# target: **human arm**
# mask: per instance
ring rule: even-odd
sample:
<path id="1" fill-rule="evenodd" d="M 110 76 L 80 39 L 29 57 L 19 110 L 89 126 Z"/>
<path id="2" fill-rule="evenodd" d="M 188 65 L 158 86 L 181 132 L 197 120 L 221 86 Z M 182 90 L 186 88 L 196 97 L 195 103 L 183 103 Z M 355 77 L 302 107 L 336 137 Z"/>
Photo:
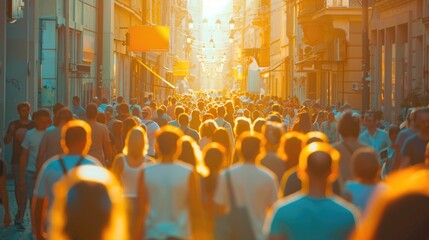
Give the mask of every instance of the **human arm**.
<path id="1" fill-rule="evenodd" d="M 194 170 L 189 176 L 189 188 L 188 197 L 191 227 L 193 236 L 193 239 L 207 239 L 207 228 L 206 219 L 204 215 L 200 189 L 200 186 L 197 172 Z"/>
<path id="2" fill-rule="evenodd" d="M 48 202 L 47 198 L 41 198 L 35 195 L 34 194 L 32 202 L 31 211 L 32 227 L 33 235 L 35 236 L 36 240 L 39 240 L 46 239 L 46 234 L 44 228 L 46 220 L 46 215 Z"/>
<path id="3" fill-rule="evenodd" d="M 122 172 L 123 170 L 124 164 L 122 158 L 123 160 L 123 155 L 121 154 L 119 155 L 117 155 L 113 161 L 110 169 L 112 173 L 116 176 L 119 181 L 120 181 Z"/>
<path id="4" fill-rule="evenodd" d="M 143 169 L 139 174 L 138 178 L 137 201 L 137 218 L 135 219 L 136 223 L 134 232 L 132 234 L 132 239 L 138 240 L 143 238 L 144 240 L 145 234 L 145 230 L 146 214 L 147 216 L 149 202 L 148 201 L 148 194 L 145 182 L 145 178 L 144 171 Z"/>
<path id="5" fill-rule="evenodd" d="M 12 122 L 11 124 L 10 122 L 7 133 L 4 138 L 3 140 L 5 144 L 9 144 L 13 139 L 13 137 L 15 133 L 16 129 L 15 128 L 15 124 Z"/>
<path id="6" fill-rule="evenodd" d="M 23 147 L 20 158 L 19 167 L 18 182 L 18 186 L 21 191 L 25 189 L 25 178 L 24 180 L 26 168 L 28 163 L 29 151 L 28 149 Z"/>
<path id="7" fill-rule="evenodd" d="M 2 201 L 4 208 L 4 212 L 5 212 L 3 221 L 3 225 L 4 227 L 8 227 L 11 221 L 10 214 L 9 204 L 8 195 L 6 187 L 6 176 L 5 165 L 3 161 L 1 160 L 0 159 L 0 164 L 2 164 L 2 168 L 0 170 L 2 170 L 2 172 L 0 174 L 0 198 Z"/>
<path id="8" fill-rule="evenodd" d="M 112 146 L 110 141 L 110 137 L 109 136 L 107 127 L 106 127 L 104 132 L 103 141 L 103 149 L 104 153 L 105 161 L 107 165 L 107 167 L 110 167 L 113 158 L 112 153 Z"/>
<path id="9" fill-rule="evenodd" d="M 36 172 L 38 173 L 40 170 L 44 162 L 47 150 L 47 146 L 46 133 L 43 137 L 41 142 L 39 148 L 36 160 Z"/>

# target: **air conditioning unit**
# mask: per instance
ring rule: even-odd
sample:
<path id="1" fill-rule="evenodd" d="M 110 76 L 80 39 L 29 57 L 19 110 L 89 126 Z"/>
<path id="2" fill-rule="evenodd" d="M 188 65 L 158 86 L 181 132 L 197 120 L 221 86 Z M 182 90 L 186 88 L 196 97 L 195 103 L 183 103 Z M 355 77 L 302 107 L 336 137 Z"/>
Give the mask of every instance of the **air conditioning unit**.
<path id="1" fill-rule="evenodd" d="M 356 82 L 355 82 L 353 83 L 352 84 L 352 90 L 357 91 L 361 90 L 361 84 Z"/>

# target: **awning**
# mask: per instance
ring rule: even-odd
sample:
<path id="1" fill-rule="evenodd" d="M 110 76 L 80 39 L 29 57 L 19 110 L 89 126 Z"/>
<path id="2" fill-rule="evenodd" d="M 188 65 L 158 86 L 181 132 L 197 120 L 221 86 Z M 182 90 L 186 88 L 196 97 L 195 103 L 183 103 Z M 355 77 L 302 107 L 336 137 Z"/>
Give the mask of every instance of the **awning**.
<path id="1" fill-rule="evenodd" d="M 272 65 L 266 68 L 261 71 L 261 77 L 269 77 L 269 73 L 275 70 L 281 66 L 287 61 L 289 61 L 289 57 L 285 57 L 285 58 L 275 64 Z"/>
<path id="2" fill-rule="evenodd" d="M 144 67 L 150 72 L 160 79 L 169 86 L 174 89 L 177 88 L 165 79 L 163 78 L 149 67 L 145 64 L 139 59 L 137 58 L 133 58 Z"/>

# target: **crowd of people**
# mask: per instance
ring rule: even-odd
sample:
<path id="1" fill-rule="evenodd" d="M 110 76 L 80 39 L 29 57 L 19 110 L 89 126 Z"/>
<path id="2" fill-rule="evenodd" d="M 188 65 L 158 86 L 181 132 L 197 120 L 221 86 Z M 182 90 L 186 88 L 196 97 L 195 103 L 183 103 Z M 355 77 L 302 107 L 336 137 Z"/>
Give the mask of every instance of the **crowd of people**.
<path id="1" fill-rule="evenodd" d="M 300 103 L 296 98 L 284 99 L 237 92 L 225 93 L 210 91 L 168 97 L 165 101 L 156 100 L 149 96 L 140 103 L 134 98 L 128 103 L 120 96 L 110 105 L 106 99 L 95 100 L 83 108 L 78 97 L 74 96 L 70 107 L 57 103 L 52 110 L 39 109 L 30 116 L 31 106 L 24 102 L 17 106 L 18 119 L 10 123 L 3 144 L 12 144 L 11 171 L 15 181 L 15 197 L 18 207 L 17 212 L 10 212 L 6 186 L 6 161 L 0 161 L 0 195 L 5 211 L 3 227 L 8 227 L 12 221 L 19 230 L 25 230 L 22 219 L 30 202 L 32 232 L 35 239 L 263 239 L 428 239 L 429 232 L 429 107 L 410 108 L 404 121 L 391 124 L 383 120 L 382 111 L 355 112 L 349 104 L 324 107 L 315 101 Z"/>

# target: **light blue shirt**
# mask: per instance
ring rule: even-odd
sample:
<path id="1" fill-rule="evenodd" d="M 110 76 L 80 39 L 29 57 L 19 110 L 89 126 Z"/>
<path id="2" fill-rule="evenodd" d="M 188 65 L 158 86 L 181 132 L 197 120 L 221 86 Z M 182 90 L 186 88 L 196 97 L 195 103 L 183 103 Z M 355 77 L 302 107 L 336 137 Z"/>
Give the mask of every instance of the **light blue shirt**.
<path id="1" fill-rule="evenodd" d="M 352 198 L 352 203 L 357 207 L 358 207 L 362 214 L 365 211 L 368 201 L 372 195 L 373 192 L 376 187 L 376 185 L 367 185 L 352 181 L 350 181 L 345 183 L 344 188 L 344 192 L 350 194 Z"/>
<path id="2" fill-rule="evenodd" d="M 391 142 L 388 133 L 385 131 L 377 128 L 375 134 L 371 135 L 368 130 L 363 131 L 359 137 L 359 141 L 368 145 L 371 147 L 380 154 L 382 150 L 389 148 L 391 146 Z"/>
<path id="3" fill-rule="evenodd" d="M 301 240 L 315 240 L 313 239 L 324 240 L 347 239 L 354 229 L 357 221 L 356 215 L 357 211 L 353 206 L 349 205 L 337 197 L 332 197 L 317 199 L 298 193 L 277 202 L 274 206 L 274 213 L 272 219 L 268 218 L 268 234 L 271 236 L 281 236 L 287 239 L 292 240 L 296 239 Z"/>

